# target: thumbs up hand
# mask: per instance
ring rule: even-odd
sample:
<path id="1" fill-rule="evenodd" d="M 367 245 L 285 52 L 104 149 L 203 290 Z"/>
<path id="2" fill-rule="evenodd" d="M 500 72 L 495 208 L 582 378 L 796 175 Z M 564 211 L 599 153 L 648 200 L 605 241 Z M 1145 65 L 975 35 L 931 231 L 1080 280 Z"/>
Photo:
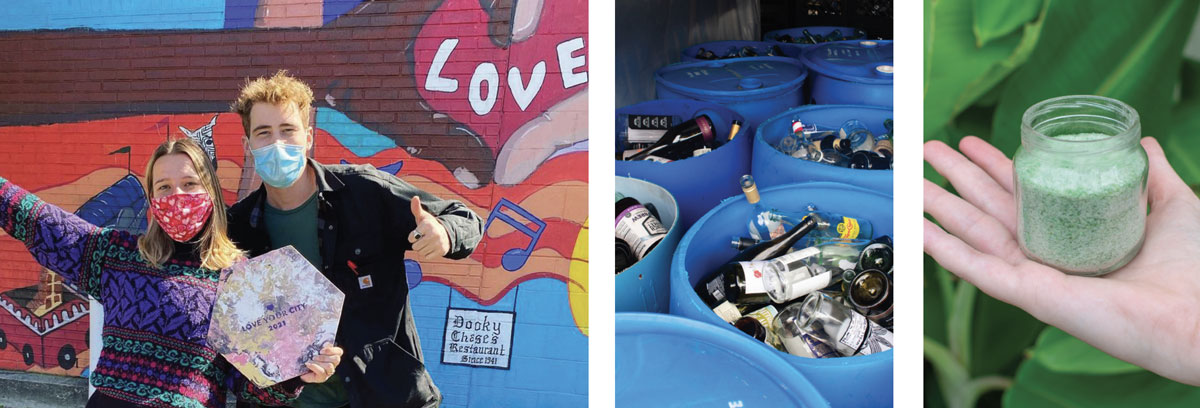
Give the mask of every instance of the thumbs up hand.
<path id="1" fill-rule="evenodd" d="M 416 228 L 408 235 L 408 240 L 412 245 L 412 249 L 422 256 L 426 260 L 434 259 L 445 256 L 451 247 L 447 231 L 437 217 L 422 208 L 419 196 L 414 196 L 411 201 L 411 210 L 416 222 Z"/>

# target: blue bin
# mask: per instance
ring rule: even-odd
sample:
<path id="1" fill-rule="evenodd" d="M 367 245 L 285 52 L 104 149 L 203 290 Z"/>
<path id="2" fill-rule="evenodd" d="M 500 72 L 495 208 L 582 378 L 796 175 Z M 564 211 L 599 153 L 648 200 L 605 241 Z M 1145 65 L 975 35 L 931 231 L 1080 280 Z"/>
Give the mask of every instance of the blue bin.
<path id="1" fill-rule="evenodd" d="M 810 71 L 809 88 L 812 102 L 816 104 L 839 104 L 893 106 L 893 46 L 891 40 L 862 40 L 834 42 L 822 44 L 808 48 L 802 53 L 800 59 Z"/>
<path id="2" fill-rule="evenodd" d="M 746 339 L 752 339 L 721 319 L 709 309 L 694 291 L 695 285 L 735 255 L 736 251 L 728 244 L 728 236 L 746 235 L 746 221 L 751 212 L 752 206 L 742 197 L 730 197 L 699 220 L 684 236 L 677 247 L 671 266 L 671 313 L 717 326 Z M 754 341 L 757 346 L 776 354 L 795 367 L 812 383 L 833 406 L 891 406 L 893 392 L 893 351 L 863 356 L 820 359 L 803 358 L 777 351 L 765 343 Z M 892 195 L 840 183 L 826 182 L 812 182 L 771 187 L 760 191 L 762 201 L 766 206 L 800 213 L 808 202 L 821 209 L 871 221 L 875 236 L 893 235 Z"/>
<path id="3" fill-rule="evenodd" d="M 738 180 L 741 176 L 750 172 L 751 140 L 754 134 L 753 126 L 744 125 L 733 140 L 703 155 L 669 163 L 661 163 L 649 161 L 615 161 L 616 175 L 642 179 L 663 187 L 675 197 L 678 205 L 681 230 L 685 231 L 697 220 L 726 197 L 741 193 Z M 636 114 L 659 115 L 672 115 L 676 124 L 704 113 L 712 120 L 718 141 L 727 140 L 734 120 L 746 121 L 743 116 L 723 106 L 708 102 L 686 99 L 672 100 L 655 100 L 619 108 L 616 113 L 616 128 L 619 133 L 626 128 L 626 116 Z M 621 143 L 623 137 L 617 136 L 617 143 Z"/>
<path id="4" fill-rule="evenodd" d="M 826 407 L 830 406 L 808 379 L 788 364 L 775 353 L 753 344 L 762 342 L 721 330 L 713 330 L 710 325 L 670 315 L 638 313 L 617 313 L 615 320 L 615 401 L 617 407 Z M 854 384 L 843 384 L 844 392 L 858 391 Z"/>
<path id="5" fill-rule="evenodd" d="M 802 87 L 808 72 L 797 59 L 782 57 L 751 57 L 716 61 L 701 61 L 668 65 L 658 70 L 655 75 L 657 99 L 673 99 L 677 98 L 703 100 L 727 106 L 745 117 L 747 124 L 755 127 L 770 116 L 792 107 L 801 105 L 805 99 Z"/>
<path id="6" fill-rule="evenodd" d="M 708 61 L 696 57 L 701 48 L 712 51 L 719 57 L 723 57 L 733 50 L 739 51 L 748 46 L 753 48 L 761 56 L 769 52 L 772 46 L 778 45 L 783 54 L 778 56 L 784 56 L 792 58 L 798 58 L 802 50 L 797 47 L 790 46 L 791 44 L 776 42 L 742 41 L 717 41 L 697 44 L 687 48 L 682 52 L 680 62 Z"/>
<path id="7" fill-rule="evenodd" d="M 679 226 L 677 202 L 668 191 L 657 185 L 641 180 L 624 177 L 616 177 L 615 190 L 627 196 L 634 197 L 644 204 L 653 204 L 661 218 L 660 222 L 669 232 L 643 259 L 616 275 L 615 289 L 616 293 L 615 309 L 619 312 L 647 312 L 668 313 L 669 301 L 669 266 L 675 249 L 685 229 Z"/>
<path id="8" fill-rule="evenodd" d="M 796 119 L 828 129 L 838 129 L 846 120 L 859 119 L 874 134 L 882 134 L 886 132 L 882 122 L 894 116 L 891 107 L 836 105 L 807 105 L 778 114 L 762 123 L 755 135 L 751 163 L 751 172 L 759 188 L 809 181 L 833 181 L 856 185 L 891 194 L 893 182 L 893 170 L 866 170 L 845 168 L 791 157 L 774 148 L 785 135 L 791 134 L 792 121 Z"/>

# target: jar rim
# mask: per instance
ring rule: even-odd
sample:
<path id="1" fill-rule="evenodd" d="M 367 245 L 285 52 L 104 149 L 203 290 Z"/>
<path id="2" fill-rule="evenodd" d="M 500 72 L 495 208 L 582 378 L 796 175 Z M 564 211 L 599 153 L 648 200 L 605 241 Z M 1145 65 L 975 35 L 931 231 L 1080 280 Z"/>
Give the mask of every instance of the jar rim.
<path id="1" fill-rule="evenodd" d="M 1086 154 L 1107 152 L 1112 150 L 1136 146 L 1141 132 L 1140 117 L 1137 111 L 1129 105 L 1117 99 L 1094 95 L 1067 95 L 1044 100 L 1033 105 L 1024 112 L 1021 125 L 1021 144 L 1040 150 L 1064 153 L 1075 153 Z M 1083 140 L 1060 137 L 1078 134 L 1100 134 L 1108 136 Z M 1073 129 L 1088 129 L 1084 131 L 1078 130 L 1059 132 L 1058 126 Z"/>

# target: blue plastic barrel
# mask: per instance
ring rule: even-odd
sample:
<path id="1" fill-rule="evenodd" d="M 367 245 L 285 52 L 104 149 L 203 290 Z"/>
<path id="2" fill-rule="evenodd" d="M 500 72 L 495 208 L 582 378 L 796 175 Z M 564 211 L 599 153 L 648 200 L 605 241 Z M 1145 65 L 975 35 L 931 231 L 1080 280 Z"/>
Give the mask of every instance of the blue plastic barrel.
<path id="1" fill-rule="evenodd" d="M 703 155 L 669 163 L 661 163 L 649 161 L 615 161 L 616 175 L 642 179 L 663 187 L 674 196 L 678 204 L 681 229 L 685 231 L 697 220 L 726 197 L 741 193 L 738 181 L 740 177 L 750 172 L 751 140 L 755 132 L 752 126 L 743 125 L 734 139 Z M 620 108 L 616 112 L 617 143 L 621 143 L 628 115 L 640 114 L 673 116 L 673 123 L 680 123 L 702 114 L 707 116 L 712 120 L 718 142 L 728 140 L 733 120 L 746 121 L 743 116 L 726 107 L 708 102 L 686 99 L 649 101 Z"/>
<path id="2" fill-rule="evenodd" d="M 675 252 L 671 267 L 671 313 L 714 325 L 747 339 L 751 338 L 720 318 L 708 308 L 695 292 L 694 286 L 738 253 L 729 244 L 729 237 L 734 235 L 747 236 L 746 222 L 751 212 L 752 206 L 742 197 L 730 197 L 699 220 L 682 238 Z M 818 359 L 804 358 L 777 351 L 764 343 L 755 341 L 755 345 L 778 355 L 795 367 L 812 383 L 833 406 L 890 406 L 892 402 L 893 351 L 864 356 Z M 760 191 L 761 199 L 765 206 L 793 212 L 802 212 L 807 203 L 814 203 L 818 209 L 870 221 L 875 236 L 893 235 L 892 195 L 835 182 L 811 182 L 772 187 Z"/>
<path id="3" fill-rule="evenodd" d="M 707 61 L 697 58 L 701 49 L 712 51 L 719 57 L 724 57 L 732 51 L 738 54 L 745 47 L 751 47 L 760 56 L 764 56 L 769 52 L 773 46 L 778 46 L 784 55 L 775 55 L 794 58 L 798 58 L 802 50 L 797 47 L 789 47 L 790 44 L 777 42 L 741 41 L 716 41 L 697 44 L 687 48 L 682 52 L 680 60 L 682 62 Z"/>
<path id="4" fill-rule="evenodd" d="M 805 99 L 802 88 L 808 71 L 797 59 L 782 57 L 752 57 L 735 59 L 672 64 L 659 69 L 655 75 L 657 99 L 673 99 L 678 98 L 704 100 L 726 106 L 744 116 L 749 124 L 755 127 L 770 116 L 792 107 L 801 105 Z"/>
<path id="5" fill-rule="evenodd" d="M 751 172 L 759 188 L 809 181 L 833 181 L 856 185 L 891 194 L 893 182 L 893 170 L 866 170 L 845 168 L 791 157 L 774 148 L 783 137 L 791 133 L 792 121 L 797 120 L 807 124 L 814 124 L 823 129 L 837 129 L 849 119 L 858 119 L 875 135 L 885 134 L 884 120 L 893 118 L 892 108 L 888 107 L 856 105 L 807 105 L 778 114 L 762 123 L 755 135 L 751 163 Z"/>
<path id="6" fill-rule="evenodd" d="M 615 320 L 615 402 L 618 407 L 824 407 L 830 406 L 807 378 L 789 365 L 775 353 L 753 344 L 760 342 L 722 330 L 715 330 L 708 324 L 669 315 L 638 313 L 617 313 Z M 845 384 L 845 393 L 858 392 L 854 384 Z"/>
<path id="7" fill-rule="evenodd" d="M 893 46 L 891 40 L 862 40 L 834 42 L 822 44 L 808 48 L 802 53 L 800 59 L 810 71 L 809 90 L 813 104 L 843 104 L 889 106 L 893 106 Z"/>
<path id="8" fill-rule="evenodd" d="M 685 229 L 680 226 L 676 201 L 668 191 L 657 185 L 641 180 L 625 177 L 616 177 L 615 191 L 630 197 L 634 197 L 644 205 L 652 203 L 660 218 L 662 225 L 668 229 L 668 233 L 643 259 L 616 275 L 616 311 L 621 312 L 648 312 L 667 313 L 669 309 L 669 266 L 675 249 Z"/>

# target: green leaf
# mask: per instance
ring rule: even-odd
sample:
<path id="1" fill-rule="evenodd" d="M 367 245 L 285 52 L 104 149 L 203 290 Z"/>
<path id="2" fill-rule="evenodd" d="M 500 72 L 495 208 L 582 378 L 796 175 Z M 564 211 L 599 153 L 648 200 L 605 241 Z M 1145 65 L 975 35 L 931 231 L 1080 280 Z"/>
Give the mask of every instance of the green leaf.
<path id="1" fill-rule="evenodd" d="M 995 115 L 991 142 L 1007 154 L 1012 155 L 1020 143 L 1019 133 L 1021 116 L 1033 104 L 1052 97 L 1076 94 L 1095 94 L 1119 99 L 1131 105 L 1140 112 L 1144 135 L 1166 135 L 1170 128 L 1172 96 L 1179 79 L 1183 48 L 1195 19 L 1198 1 L 1190 0 L 1171 0 L 1105 3 L 1101 6 L 1087 0 L 1052 0 L 1042 20 L 1042 32 L 1036 48 L 1025 64 L 1015 71 L 1007 81 Z"/>
<path id="2" fill-rule="evenodd" d="M 1015 306 L 999 301 L 982 293 L 976 300 L 974 318 L 976 323 L 973 328 L 969 370 L 972 376 L 995 374 L 1010 375 L 1023 358 L 1024 351 L 1034 345 L 1036 339 L 1046 325 Z"/>
<path id="3" fill-rule="evenodd" d="M 957 115 L 1003 80 L 1027 58 L 1037 41 L 1040 31 L 1040 23 L 1036 22 L 1026 25 L 1024 29 L 996 39 L 981 47 L 975 43 L 972 4 L 971 0 L 938 0 L 927 4 L 926 10 L 924 120 L 927 138 L 939 131 Z"/>
<path id="4" fill-rule="evenodd" d="M 1033 20 L 1043 6 L 1043 0 L 1012 0 L 1006 1 L 984 0 L 974 0 L 974 30 L 977 46 L 982 47 L 992 40 L 1005 36 L 1025 24 Z"/>
<path id="5" fill-rule="evenodd" d="M 924 303 L 924 329 L 925 336 L 942 344 L 946 344 L 947 340 L 946 331 L 946 325 L 948 317 L 948 299 L 942 288 L 944 277 L 938 275 L 949 274 L 928 255 L 924 255 L 923 299 Z"/>
<path id="6" fill-rule="evenodd" d="M 1185 60 L 1182 70 L 1181 100 L 1172 113 L 1171 134 L 1164 136 L 1160 135 L 1156 136 L 1164 149 L 1169 162 L 1173 168 L 1188 185 L 1195 186 L 1200 186 L 1200 145 L 1195 144 L 1196 136 L 1196 129 L 1200 128 L 1200 62 L 1192 60 Z"/>
<path id="7" fill-rule="evenodd" d="M 1142 368 L 1115 358 L 1070 335 L 1055 327 L 1047 327 L 1038 338 L 1032 357 L 1049 370 L 1064 373 L 1089 374 L 1119 374 L 1143 371 Z"/>
<path id="8" fill-rule="evenodd" d="M 1025 408 L 1048 407 L 1123 407 L 1200 406 L 1200 389 L 1169 380 L 1144 370 L 1130 373 L 1107 375 L 1066 374 L 1049 370 L 1036 359 L 1031 359 L 1021 364 L 1014 382 L 1003 398 L 1004 406 Z"/>

